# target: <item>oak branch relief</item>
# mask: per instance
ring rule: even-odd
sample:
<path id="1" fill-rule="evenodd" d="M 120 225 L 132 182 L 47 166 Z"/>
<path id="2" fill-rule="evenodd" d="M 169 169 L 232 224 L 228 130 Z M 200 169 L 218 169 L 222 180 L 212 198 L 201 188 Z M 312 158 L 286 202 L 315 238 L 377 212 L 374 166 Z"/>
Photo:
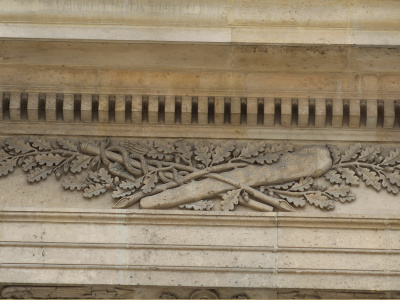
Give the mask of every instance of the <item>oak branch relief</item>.
<path id="1" fill-rule="evenodd" d="M 166 209 L 176 207 L 183 209 L 206 210 L 213 210 L 215 199 L 221 199 L 221 209 L 227 211 L 234 210 L 237 205 L 242 205 L 258 211 L 293 211 L 308 204 L 323 209 L 333 209 L 336 202 L 346 202 L 356 200 L 350 187 L 359 185 L 361 180 L 378 191 L 384 188 L 390 193 L 398 194 L 400 185 L 400 148 L 382 150 L 379 145 L 363 145 L 356 143 L 342 150 L 333 145 L 319 146 L 295 146 L 289 143 L 276 143 L 270 144 L 263 141 L 247 142 L 226 141 L 221 143 L 214 143 L 203 140 L 190 141 L 186 140 L 169 141 L 165 140 L 125 140 L 114 144 L 108 137 L 100 141 L 89 139 L 49 138 L 33 136 L 27 138 L 13 137 L 1 141 L 0 158 L 0 176 L 5 176 L 19 166 L 26 172 L 28 181 L 32 183 L 44 180 L 53 173 L 66 189 L 83 191 L 83 197 L 92 198 L 112 190 L 112 196 L 116 201 L 114 208 L 128 208 L 139 201 L 142 209 Z M 317 184 L 316 179 L 324 177 L 326 185 Z"/>

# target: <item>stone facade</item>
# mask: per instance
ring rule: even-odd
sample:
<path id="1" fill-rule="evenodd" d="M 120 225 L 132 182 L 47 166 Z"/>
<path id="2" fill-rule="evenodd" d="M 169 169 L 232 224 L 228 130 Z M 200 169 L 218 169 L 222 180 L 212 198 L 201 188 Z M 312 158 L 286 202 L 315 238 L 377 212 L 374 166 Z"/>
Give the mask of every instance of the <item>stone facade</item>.
<path id="1" fill-rule="evenodd" d="M 395 1 L 240 1 L 73 1 L 5 1 L 0 11 L 0 298 L 160 298 L 164 299 L 273 298 L 287 299 L 318 298 L 397 298 L 400 294 L 400 205 L 399 201 L 400 177 L 400 41 L 399 26 L 400 4 Z"/>

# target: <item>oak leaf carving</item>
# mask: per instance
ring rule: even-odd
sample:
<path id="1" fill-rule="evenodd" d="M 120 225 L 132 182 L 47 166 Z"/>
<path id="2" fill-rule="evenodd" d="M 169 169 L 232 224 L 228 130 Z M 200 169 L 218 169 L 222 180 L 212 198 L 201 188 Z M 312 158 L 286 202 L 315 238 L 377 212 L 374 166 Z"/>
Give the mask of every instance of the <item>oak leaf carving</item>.
<path id="1" fill-rule="evenodd" d="M 227 158 L 231 156 L 231 152 L 235 149 L 235 142 L 233 141 L 225 141 L 227 142 L 223 142 L 216 146 L 216 147 L 212 153 L 212 165 L 218 164 L 219 163 L 224 162 L 225 158 Z"/>
<path id="2" fill-rule="evenodd" d="M 335 185 L 330 187 L 324 192 L 335 198 L 345 197 L 345 196 L 349 194 L 350 190 L 349 187 L 348 187 L 344 185 Z"/>
<path id="3" fill-rule="evenodd" d="M 5 176 L 14 171 L 14 167 L 15 168 L 17 163 L 17 159 L 13 157 L 2 161 L 0 161 L 0 176 Z"/>
<path id="4" fill-rule="evenodd" d="M 233 210 L 238 203 L 239 201 L 239 197 L 242 190 L 243 189 L 238 189 L 230 191 L 229 191 L 224 195 L 223 195 L 221 203 L 222 210 L 226 211 L 230 211 Z"/>
<path id="5" fill-rule="evenodd" d="M 302 197 L 295 197 L 284 195 L 279 195 L 288 202 L 292 204 L 296 207 L 302 207 L 306 205 L 306 200 Z"/>
<path id="6" fill-rule="evenodd" d="M 36 161 L 39 165 L 54 166 L 55 166 L 61 163 L 64 159 L 63 157 L 58 154 L 47 153 L 43 153 L 36 156 Z"/>
<path id="7" fill-rule="evenodd" d="M 65 138 L 61 138 L 57 139 L 57 142 L 63 149 L 75 152 L 78 151 L 77 146 L 74 142 L 69 139 Z"/>
<path id="8" fill-rule="evenodd" d="M 367 185 L 371 186 L 378 191 L 381 190 L 381 184 L 379 183 L 379 179 L 380 179 L 375 172 L 372 171 L 367 168 L 360 167 L 359 170 L 360 170 L 362 174 L 362 178 L 365 182 Z"/>
<path id="9" fill-rule="evenodd" d="M 332 183 L 336 183 L 339 184 L 343 182 L 343 179 L 342 179 L 340 174 L 335 170 L 332 169 L 330 170 L 324 174 L 324 177 L 329 181 Z"/>
<path id="10" fill-rule="evenodd" d="M 294 184 L 289 190 L 292 191 L 299 191 L 301 192 L 307 189 L 309 189 L 313 182 L 313 178 L 311 177 L 303 177 L 299 179 L 299 181 Z"/>
<path id="11" fill-rule="evenodd" d="M 392 166 L 397 164 L 400 163 L 400 148 L 396 148 L 395 150 L 391 150 L 388 157 L 385 158 L 381 164 L 385 166 Z"/>
<path id="12" fill-rule="evenodd" d="M 378 145 L 372 145 L 366 147 L 362 150 L 358 159 L 359 161 L 364 162 L 371 160 L 373 160 L 380 154 L 381 150 L 380 146 Z"/>
<path id="13" fill-rule="evenodd" d="M 35 157 L 33 156 L 29 156 L 29 157 L 25 159 L 22 165 L 22 170 L 26 172 L 31 170 L 35 167 L 37 166 L 37 162 Z"/>
<path id="14" fill-rule="evenodd" d="M 382 187 L 386 188 L 388 192 L 390 192 L 394 194 L 397 194 L 399 192 L 399 188 L 395 185 L 392 185 L 388 179 L 383 175 L 381 173 L 380 178 L 382 183 Z"/>
<path id="15" fill-rule="evenodd" d="M 324 195 L 320 192 L 314 192 L 316 193 L 305 194 L 305 197 L 309 203 L 317 207 L 324 208 L 329 210 L 334 208 L 334 202 Z"/>
<path id="16" fill-rule="evenodd" d="M 210 200 L 201 200 L 196 202 L 188 204 L 179 205 L 179 208 L 190 209 L 197 211 L 207 211 L 211 210 L 214 205 L 214 202 Z"/>
<path id="17" fill-rule="evenodd" d="M 196 140 L 194 144 L 194 149 L 195 159 L 203 164 L 207 167 L 211 164 L 211 150 L 210 152 L 211 145 L 206 144 L 204 141 Z"/>
<path id="18" fill-rule="evenodd" d="M 86 169 L 89 165 L 90 161 L 91 161 L 92 157 L 86 155 L 80 154 L 81 155 L 77 155 L 76 157 L 71 163 L 70 167 L 70 171 L 73 173 L 77 173 L 82 171 L 82 169 Z"/>
<path id="19" fill-rule="evenodd" d="M 34 147 L 41 151 L 46 150 L 51 150 L 53 149 L 50 142 L 45 138 L 43 137 L 34 136 L 30 136 L 29 141 L 32 145 Z"/>
<path id="20" fill-rule="evenodd" d="M 362 145 L 359 143 L 355 143 L 357 144 L 353 144 L 346 148 L 342 155 L 341 160 L 343 162 L 349 161 L 357 158 L 359 154 L 362 149 Z"/>
<path id="21" fill-rule="evenodd" d="M 332 159 L 332 163 L 333 165 L 340 161 L 341 156 L 341 152 L 339 148 L 337 146 L 330 144 L 327 145 L 327 146 L 330 151 L 330 152 Z"/>
<path id="22" fill-rule="evenodd" d="M 265 147 L 265 142 L 260 141 L 258 142 L 249 142 L 242 150 L 240 154 L 240 157 L 243 158 L 248 158 L 255 157 L 260 153 L 264 151 Z"/>
<path id="23" fill-rule="evenodd" d="M 349 168 L 341 168 L 341 172 L 340 170 L 341 176 L 344 180 L 345 178 L 345 182 L 350 185 L 353 186 L 358 186 L 359 184 L 359 178 L 356 176 L 354 171 Z"/>
<path id="24" fill-rule="evenodd" d="M 107 190 L 105 186 L 99 183 L 95 183 L 97 184 L 92 184 L 88 186 L 88 187 L 84 189 L 84 194 L 82 195 L 86 198 L 91 198 L 95 196 L 97 196 L 106 192 Z"/>
<path id="25" fill-rule="evenodd" d="M 35 182 L 46 179 L 52 172 L 52 168 L 46 167 L 47 166 L 43 166 L 41 167 L 36 168 L 32 170 L 31 170 L 27 176 L 28 181 L 32 183 Z"/>
<path id="26" fill-rule="evenodd" d="M 63 186 L 65 189 L 74 190 L 76 190 L 75 189 L 79 191 L 87 187 L 88 187 L 88 183 L 85 177 L 81 176 L 70 176 L 63 181 Z"/>
<path id="27" fill-rule="evenodd" d="M 144 177 L 143 181 L 142 192 L 146 194 L 151 192 L 155 187 L 155 186 L 158 181 L 158 176 L 157 172 L 153 172 L 148 174 Z"/>
<path id="28" fill-rule="evenodd" d="M 35 151 L 35 149 L 31 147 L 29 143 L 23 139 L 19 138 L 10 138 L 5 140 L 5 144 L 7 145 L 9 149 L 14 150 L 18 155 L 19 153 L 24 154 L 33 151 Z"/>

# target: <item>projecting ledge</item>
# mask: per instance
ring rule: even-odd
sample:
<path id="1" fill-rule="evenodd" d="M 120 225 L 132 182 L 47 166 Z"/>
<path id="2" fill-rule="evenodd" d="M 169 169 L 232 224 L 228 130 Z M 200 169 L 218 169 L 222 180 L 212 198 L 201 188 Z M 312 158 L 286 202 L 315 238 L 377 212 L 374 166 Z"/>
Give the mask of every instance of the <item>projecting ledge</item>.
<path id="1" fill-rule="evenodd" d="M 400 242 L 398 233 L 400 222 L 398 217 L 334 214 L 319 216 L 307 214 L 291 213 L 207 212 L 63 209 L 4 209 L 0 212 L 1 226 L 0 284 L 90 285 L 94 284 L 156 286 L 208 287 L 213 288 L 229 287 L 254 288 L 298 288 L 346 290 L 382 290 L 386 291 L 399 289 L 400 270 L 396 261 L 400 260 Z"/>

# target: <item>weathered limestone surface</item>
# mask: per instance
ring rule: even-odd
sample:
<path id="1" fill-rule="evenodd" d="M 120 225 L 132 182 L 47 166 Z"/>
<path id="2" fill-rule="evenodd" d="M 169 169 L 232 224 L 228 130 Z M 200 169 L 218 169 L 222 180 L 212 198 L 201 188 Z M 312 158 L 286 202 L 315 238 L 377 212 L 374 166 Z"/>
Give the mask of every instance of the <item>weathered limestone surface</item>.
<path id="1" fill-rule="evenodd" d="M 0 35 L 4 38 L 22 38 L 80 40 L 149 41 L 227 43 L 322 44 L 399 45 L 398 22 L 399 3 L 390 0 L 372 1 L 363 1 L 353 0 L 349 1 L 333 0 L 322 2 L 316 0 L 304 2 L 300 1 L 250 1 L 239 0 L 231 1 L 211 1 L 177 0 L 160 3 L 149 3 L 145 1 L 76 1 L 72 0 L 40 1 L 14 1 L 8 0 L 3 3 L 1 14 Z"/>
<path id="2" fill-rule="evenodd" d="M 394 216 L 330 215 L 321 217 L 288 213 L 225 213 L 138 211 L 47 209 L 40 210 L 3 208 L 1 215 L 0 233 L 2 238 L 0 281 L 6 285 L 11 283 L 30 284 L 60 285 L 99 284 L 133 286 L 172 286 L 193 287 L 201 285 L 211 288 L 225 287 L 240 288 L 298 289 L 383 290 L 399 290 L 399 219 Z"/>
<path id="3" fill-rule="evenodd" d="M 0 9 L 0 287 L 0 298 L 286 298 L 395 298 L 400 296 L 400 206 L 399 202 L 400 170 L 400 2 L 391 0 L 308 1 L 182 0 L 153 1 L 3 0 Z M 120 142 L 129 139 L 143 142 L 140 147 L 120 149 Z M 87 175 L 77 188 L 75 180 L 64 182 L 64 175 L 81 175 Z M 281 153 L 274 148 L 285 142 L 296 144 Z M 155 147 L 143 148 L 148 138 Z M 239 147 L 229 145 L 230 140 L 243 144 Z M 64 137 L 78 142 L 60 142 Z M 241 155 L 241 164 L 234 160 Z"/>

